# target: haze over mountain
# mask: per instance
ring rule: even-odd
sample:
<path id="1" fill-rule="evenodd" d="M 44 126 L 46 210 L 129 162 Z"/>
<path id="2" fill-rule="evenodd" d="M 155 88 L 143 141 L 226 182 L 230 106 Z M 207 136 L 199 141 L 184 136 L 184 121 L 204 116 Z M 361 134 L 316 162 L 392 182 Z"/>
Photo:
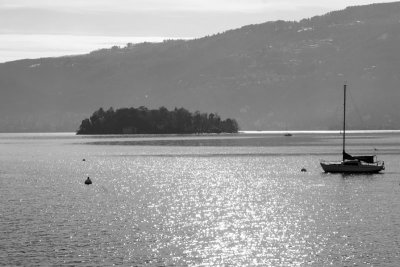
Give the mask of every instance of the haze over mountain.
<path id="1" fill-rule="evenodd" d="M 355 129 L 400 129 L 400 116 L 397 108 L 400 97 L 400 52 L 400 2 L 351 7 L 297 22 L 276 21 L 247 26 L 215 35 L 193 40 L 174 40 L 155 43 L 129 44 L 125 47 L 99 50 L 86 55 L 17 61 L 0 64 L 0 132 L 36 131 L 76 131 L 82 120 L 100 107 L 113 108 L 146 106 L 153 109 L 162 106 L 169 108 L 183 107 L 191 111 L 216 112 L 222 117 L 236 118 L 242 130 L 276 130 L 295 129 L 299 130 L 338 129 L 341 124 L 343 84 L 346 80 L 350 91 L 349 104 L 349 127 Z"/>

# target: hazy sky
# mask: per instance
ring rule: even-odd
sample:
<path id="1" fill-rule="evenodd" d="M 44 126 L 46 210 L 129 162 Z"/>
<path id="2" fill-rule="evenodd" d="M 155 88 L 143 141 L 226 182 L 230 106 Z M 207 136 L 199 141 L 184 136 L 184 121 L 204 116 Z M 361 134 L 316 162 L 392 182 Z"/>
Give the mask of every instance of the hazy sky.
<path id="1" fill-rule="evenodd" d="M 286 20 L 296 20 L 324 14 L 330 11 L 343 9 L 348 6 L 376 3 L 389 1 L 369 0 L 0 0 L 0 62 L 26 58 L 33 58 L 84 53 L 100 48 L 126 44 L 127 42 L 158 41 L 168 38 L 189 38 L 205 36 L 246 25 L 281 19 Z"/>

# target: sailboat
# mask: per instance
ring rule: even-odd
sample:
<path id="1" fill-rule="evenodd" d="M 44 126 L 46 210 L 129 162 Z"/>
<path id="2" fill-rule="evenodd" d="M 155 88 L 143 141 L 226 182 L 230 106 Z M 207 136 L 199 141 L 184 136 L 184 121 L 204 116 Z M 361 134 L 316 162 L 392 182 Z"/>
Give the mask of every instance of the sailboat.
<path id="1" fill-rule="evenodd" d="M 384 162 L 382 161 L 377 161 L 376 155 L 353 156 L 345 152 L 346 130 L 346 83 L 344 86 L 344 103 L 343 132 L 342 130 L 343 143 L 342 160 L 334 162 L 322 161 L 320 163 L 321 167 L 323 168 L 324 172 L 335 173 L 377 173 L 385 169 Z"/>

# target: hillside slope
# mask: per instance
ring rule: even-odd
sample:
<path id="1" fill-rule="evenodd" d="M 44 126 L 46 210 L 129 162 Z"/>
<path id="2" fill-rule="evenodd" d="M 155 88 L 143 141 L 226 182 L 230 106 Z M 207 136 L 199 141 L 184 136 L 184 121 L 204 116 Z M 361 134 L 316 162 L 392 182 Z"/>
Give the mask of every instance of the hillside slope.
<path id="1" fill-rule="evenodd" d="M 146 106 L 153 109 L 163 106 L 168 108 L 183 107 L 192 111 L 215 112 L 224 117 L 236 118 L 241 128 L 250 130 L 309 129 L 334 129 L 340 126 L 343 82 L 347 81 L 354 107 L 349 107 L 349 128 L 400 129 L 400 116 L 396 105 L 400 97 L 400 52 L 400 2 L 392 3 L 352 7 L 297 22 L 278 21 L 248 26 L 204 38 L 186 41 L 181 40 L 158 43 L 129 44 L 123 48 L 104 49 L 80 56 L 16 61 L 0 64 L 0 131 L 76 131 L 82 119 L 101 107 L 110 108 Z"/>

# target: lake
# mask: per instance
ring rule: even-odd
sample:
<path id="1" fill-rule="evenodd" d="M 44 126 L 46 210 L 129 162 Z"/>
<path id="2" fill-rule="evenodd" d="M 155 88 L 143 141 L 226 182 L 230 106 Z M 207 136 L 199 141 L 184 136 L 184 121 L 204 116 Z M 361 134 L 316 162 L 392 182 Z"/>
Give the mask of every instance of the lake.
<path id="1" fill-rule="evenodd" d="M 290 137 L 277 133 L 195 136 L 77 136 L 72 133 L 40 134 L 0 134 L 0 265 L 47 266 L 108 266 L 112 265 L 143 266 L 336 266 L 397 266 L 400 260 L 400 132 L 358 132 L 348 134 L 348 152 L 356 154 L 374 152 L 385 162 L 386 170 L 379 174 L 367 175 L 324 174 L 319 164 L 321 159 L 336 160 L 340 158 L 342 136 L 338 133 L 313 133 L 299 132 Z M 83 183 L 89 175 L 94 184 L 88 186 Z"/>

